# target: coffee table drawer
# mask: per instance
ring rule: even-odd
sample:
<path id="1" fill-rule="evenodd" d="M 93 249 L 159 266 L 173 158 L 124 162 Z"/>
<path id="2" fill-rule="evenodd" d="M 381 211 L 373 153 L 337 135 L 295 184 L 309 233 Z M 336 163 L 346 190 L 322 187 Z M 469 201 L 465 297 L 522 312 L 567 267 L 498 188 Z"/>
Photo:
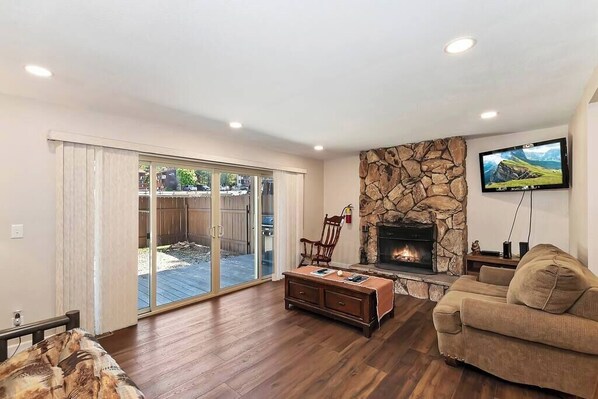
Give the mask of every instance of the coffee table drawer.
<path id="1" fill-rule="evenodd" d="M 289 296 L 297 299 L 316 304 L 320 303 L 319 302 L 319 288 L 315 287 L 294 282 L 295 281 L 289 281 Z"/>
<path id="2" fill-rule="evenodd" d="M 330 309 L 345 313 L 359 318 L 363 319 L 362 304 L 362 299 L 333 291 L 329 290 L 325 290 L 325 306 Z"/>

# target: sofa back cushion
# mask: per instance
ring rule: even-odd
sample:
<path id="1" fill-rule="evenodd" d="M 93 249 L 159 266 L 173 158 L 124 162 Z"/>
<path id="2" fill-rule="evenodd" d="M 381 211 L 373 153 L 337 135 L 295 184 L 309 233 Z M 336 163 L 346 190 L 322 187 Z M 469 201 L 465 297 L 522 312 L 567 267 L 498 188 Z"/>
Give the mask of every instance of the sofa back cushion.
<path id="1" fill-rule="evenodd" d="M 538 309 L 557 314 L 563 313 L 573 306 L 586 290 L 591 286 L 584 272 L 585 268 L 577 259 L 553 246 L 544 246 L 538 249 L 534 248 L 531 257 L 525 256 L 523 265 L 519 265 L 509 286 L 506 302 L 516 304 L 523 304 L 532 308 Z"/>
<path id="2" fill-rule="evenodd" d="M 583 272 L 590 285 L 589 289 L 585 291 L 572 307 L 567 311 L 570 313 L 582 317 L 598 321 L 598 277 L 594 274 L 586 267 Z"/>
<path id="3" fill-rule="evenodd" d="M 531 261 L 536 259 L 545 258 L 549 258 L 555 255 L 561 253 L 565 253 L 561 249 L 551 244 L 538 244 L 529 250 L 520 260 L 517 266 L 517 270 L 521 268 Z"/>
<path id="4" fill-rule="evenodd" d="M 592 287 L 584 292 L 582 295 L 567 312 L 577 316 L 582 317 L 593 320 L 598 322 L 598 287 Z"/>

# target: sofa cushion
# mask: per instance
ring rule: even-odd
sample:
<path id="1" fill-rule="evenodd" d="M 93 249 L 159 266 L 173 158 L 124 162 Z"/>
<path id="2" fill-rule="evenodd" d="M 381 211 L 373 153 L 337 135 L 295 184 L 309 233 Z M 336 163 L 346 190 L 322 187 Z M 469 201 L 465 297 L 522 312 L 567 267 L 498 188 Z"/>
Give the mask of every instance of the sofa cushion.
<path id="1" fill-rule="evenodd" d="M 579 299 L 575 303 L 568 311 L 570 313 L 582 317 L 598 321 L 598 276 L 594 275 L 586 266 L 582 270 L 591 287 L 583 293 Z"/>
<path id="2" fill-rule="evenodd" d="M 538 244 L 529 250 L 520 260 L 517 266 L 517 270 L 521 268 L 527 264 L 532 260 L 544 258 L 550 258 L 555 255 L 561 253 L 566 253 L 552 244 Z"/>
<path id="3" fill-rule="evenodd" d="M 519 266 L 509 286 L 506 302 L 516 304 L 524 304 L 530 307 L 553 313 L 562 313 L 571 307 L 590 286 L 589 282 L 585 276 L 583 270 L 584 266 L 575 258 L 559 250 L 545 248 L 541 251 L 535 251 L 536 257 L 527 260 L 524 264 Z"/>
<path id="4" fill-rule="evenodd" d="M 530 308 L 526 306 L 503 303 L 493 303 L 466 298 L 462 302 L 461 317 L 463 325 L 486 331 L 527 341 L 541 343 L 546 345 L 593 355 L 598 355 L 598 323 L 594 321 L 567 314 L 557 315 Z"/>
<path id="5" fill-rule="evenodd" d="M 480 269 L 479 275 L 477 280 L 484 283 L 501 286 L 508 287 L 515 273 L 515 269 L 498 267 L 494 267 L 485 265 L 482 265 Z"/>
<path id="6" fill-rule="evenodd" d="M 598 322 L 598 288 L 592 287 L 584 292 L 582 295 L 575 303 L 567 312 L 577 316 L 593 320 Z"/>
<path id="7" fill-rule="evenodd" d="M 462 326 L 460 312 L 463 298 L 472 298 L 494 302 L 506 303 L 505 297 L 491 296 L 453 290 L 449 290 L 438 303 L 434 309 L 433 314 L 433 320 L 436 330 L 441 333 L 458 334 L 461 330 Z"/>
<path id="8" fill-rule="evenodd" d="M 460 278 L 453 283 L 449 290 L 452 291 L 457 291 L 466 292 L 485 295 L 506 298 L 507 294 L 508 288 L 507 286 L 502 286 L 490 284 L 485 283 L 470 279 Z"/>

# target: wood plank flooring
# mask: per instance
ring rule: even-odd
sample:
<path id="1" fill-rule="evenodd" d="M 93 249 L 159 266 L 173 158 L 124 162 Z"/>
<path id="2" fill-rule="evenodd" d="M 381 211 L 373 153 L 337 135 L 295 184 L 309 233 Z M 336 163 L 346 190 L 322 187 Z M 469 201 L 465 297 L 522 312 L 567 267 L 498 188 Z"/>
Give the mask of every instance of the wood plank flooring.
<path id="1" fill-rule="evenodd" d="M 158 271 L 157 275 L 156 300 L 158 306 L 163 305 L 209 293 L 211 289 L 211 262 L 198 262 L 182 267 Z M 231 256 L 221 259 L 221 271 L 220 276 L 221 288 L 225 288 L 255 280 L 255 254 L 246 254 L 236 256 Z M 149 274 L 140 274 L 138 278 L 138 309 L 149 307 L 149 299 L 150 291 Z M 264 261 L 264 276 L 272 273 L 271 265 Z"/>
<path id="2" fill-rule="evenodd" d="M 458 398 L 487 398 L 492 399 L 561 397 L 555 392 L 510 383 L 470 367 L 450 367 L 444 363 L 437 349 L 436 336 L 431 317 L 434 303 L 405 296 L 397 296 L 395 318 L 386 320 L 370 339 L 363 337 L 359 329 L 299 310 L 285 310 L 283 302 L 284 288 L 282 282 L 267 283 L 170 312 L 140 320 L 138 326 L 122 330 L 101 340 L 102 344 L 149 398 Z"/>

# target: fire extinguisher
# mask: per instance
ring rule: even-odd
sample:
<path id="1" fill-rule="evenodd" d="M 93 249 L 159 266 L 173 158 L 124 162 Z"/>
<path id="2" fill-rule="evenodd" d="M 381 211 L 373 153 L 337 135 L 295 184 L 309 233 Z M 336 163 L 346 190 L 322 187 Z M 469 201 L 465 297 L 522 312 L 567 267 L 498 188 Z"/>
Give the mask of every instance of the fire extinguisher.
<path id="1" fill-rule="evenodd" d="M 353 208 L 351 204 L 349 204 L 349 205 L 345 207 L 343 213 L 344 211 L 345 219 L 346 223 L 351 224 L 352 222 L 352 208 Z"/>

